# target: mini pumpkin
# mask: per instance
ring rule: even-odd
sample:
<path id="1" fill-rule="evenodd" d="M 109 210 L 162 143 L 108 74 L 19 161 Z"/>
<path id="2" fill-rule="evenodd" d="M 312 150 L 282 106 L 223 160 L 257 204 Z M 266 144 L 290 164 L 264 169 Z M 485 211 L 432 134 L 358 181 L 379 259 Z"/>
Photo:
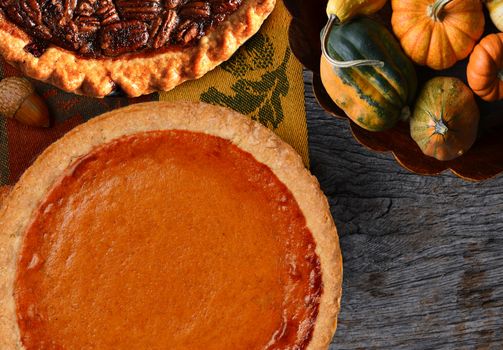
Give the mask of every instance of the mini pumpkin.
<path id="1" fill-rule="evenodd" d="M 477 136 L 480 113 L 472 92 L 460 79 L 449 77 L 436 77 L 425 84 L 417 100 L 414 112 L 410 120 L 411 135 L 424 154 L 442 161 L 452 160 L 462 155 L 471 148 L 476 140 Z"/>
<path id="2" fill-rule="evenodd" d="M 481 0 L 392 0 L 392 27 L 402 46 L 407 55 L 415 62 L 420 65 L 425 65 L 437 70 L 447 69 L 468 56 L 476 43 L 483 33 L 485 22 Z"/>
<path id="3" fill-rule="evenodd" d="M 327 7 L 327 16 L 336 16 L 339 23 L 343 23 L 352 18 L 361 15 L 369 15 L 374 13 L 381 9 L 385 4 L 388 0 L 329 0 Z"/>
<path id="4" fill-rule="evenodd" d="M 351 120 L 364 129 L 371 131 L 382 131 L 391 128 L 401 119 L 406 119 L 410 116 L 410 112 L 417 90 L 417 77 L 413 63 L 402 51 L 398 42 L 382 23 L 366 17 L 360 17 L 340 25 L 333 26 L 329 24 L 323 33 L 322 44 L 324 53 L 321 58 L 320 71 L 322 82 L 331 98 L 346 114 Z"/>
<path id="5" fill-rule="evenodd" d="M 469 85 L 474 92 L 484 100 L 492 102 L 503 99 L 503 32 L 486 36 L 474 49 L 471 55 L 467 69 L 467 76 Z"/>
<path id="6" fill-rule="evenodd" d="M 497 28 L 501 31 L 503 31 L 503 0 L 486 0 L 486 7 L 488 8 L 490 15 L 492 21 Z"/>

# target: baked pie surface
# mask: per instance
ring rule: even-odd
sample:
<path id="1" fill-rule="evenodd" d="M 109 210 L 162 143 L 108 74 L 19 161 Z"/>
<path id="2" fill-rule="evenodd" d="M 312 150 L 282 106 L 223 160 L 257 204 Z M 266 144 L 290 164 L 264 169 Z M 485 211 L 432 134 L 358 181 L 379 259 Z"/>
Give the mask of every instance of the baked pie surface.
<path id="1" fill-rule="evenodd" d="M 0 236 L 0 267 L 0 309 L 0 349 L 96 348 L 249 349 L 325 349 L 335 330 L 340 301 L 342 265 L 337 236 L 327 203 L 316 181 L 304 168 L 299 156 L 267 129 L 231 111 L 201 104 L 148 103 L 112 112 L 79 127 L 49 148 L 24 175 L 13 190 L 0 214 L 0 222 L 5 229 Z"/>
<path id="2" fill-rule="evenodd" d="M 67 91 L 98 97 L 105 96 L 119 89 L 131 96 L 137 96 L 159 90 L 169 90 L 187 80 L 198 78 L 227 59 L 250 37 L 257 32 L 264 20 L 273 11 L 275 0 L 155 0 L 151 1 L 129 0 L 54 0 L 50 1 L 32 0 L 0 0 L 0 54 L 31 77 L 51 83 Z"/>

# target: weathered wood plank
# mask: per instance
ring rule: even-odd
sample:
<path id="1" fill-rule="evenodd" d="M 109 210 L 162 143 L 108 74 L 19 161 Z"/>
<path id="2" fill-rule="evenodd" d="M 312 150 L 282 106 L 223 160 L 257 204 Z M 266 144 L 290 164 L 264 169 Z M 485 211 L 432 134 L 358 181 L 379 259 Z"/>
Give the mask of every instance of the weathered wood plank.
<path id="1" fill-rule="evenodd" d="M 365 149 L 353 140 L 346 121 L 335 119 L 323 112 L 314 99 L 309 82 L 309 73 L 306 73 L 306 99 L 309 127 L 312 171 L 318 178 L 330 201 L 341 239 L 344 258 L 344 296 L 338 331 L 330 349 L 503 349 L 503 176 L 480 184 L 467 183 L 448 173 L 433 177 L 417 176 L 400 167 L 389 154 L 381 154 Z"/>

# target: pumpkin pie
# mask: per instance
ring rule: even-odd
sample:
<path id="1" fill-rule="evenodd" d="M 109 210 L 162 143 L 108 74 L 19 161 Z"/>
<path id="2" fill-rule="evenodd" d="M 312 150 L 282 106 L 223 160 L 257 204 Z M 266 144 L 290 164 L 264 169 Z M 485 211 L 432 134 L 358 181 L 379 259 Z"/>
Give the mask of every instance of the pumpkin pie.
<path id="1" fill-rule="evenodd" d="M 257 32 L 263 22 L 272 11 L 276 0 L 154 0 L 150 1 L 134 0 L 0 0 L 0 54 L 30 77 L 51 83 L 64 90 L 75 93 L 101 97 L 116 91 L 122 91 L 131 96 L 137 96 L 159 90 L 169 90 L 187 80 L 200 77 L 227 59 L 249 38 Z"/>
<path id="2" fill-rule="evenodd" d="M 0 349 L 326 349 L 336 329 L 341 293 L 342 265 L 337 234 L 327 201 L 314 177 L 309 174 L 298 155 L 268 129 L 230 110 L 203 104 L 188 103 L 174 104 L 156 102 L 136 105 L 108 113 L 76 128 L 46 150 L 26 172 L 9 195 L 0 213 Z"/>

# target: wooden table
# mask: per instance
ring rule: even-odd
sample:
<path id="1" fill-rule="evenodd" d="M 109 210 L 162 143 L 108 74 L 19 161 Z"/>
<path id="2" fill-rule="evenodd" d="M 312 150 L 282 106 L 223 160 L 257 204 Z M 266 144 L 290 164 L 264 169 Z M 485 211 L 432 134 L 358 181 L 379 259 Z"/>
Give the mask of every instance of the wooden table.
<path id="1" fill-rule="evenodd" d="M 488 182 L 476 184 L 468 183 L 449 173 L 434 177 L 426 177 L 415 175 L 400 167 L 390 154 L 380 154 L 363 148 L 352 137 L 346 121 L 333 118 L 322 110 L 314 99 L 309 81 L 309 73 L 305 73 L 311 166 L 330 202 L 339 233 L 344 260 L 343 300 L 338 330 L 330 349 L 503 349 L 503 175 Z"/>

